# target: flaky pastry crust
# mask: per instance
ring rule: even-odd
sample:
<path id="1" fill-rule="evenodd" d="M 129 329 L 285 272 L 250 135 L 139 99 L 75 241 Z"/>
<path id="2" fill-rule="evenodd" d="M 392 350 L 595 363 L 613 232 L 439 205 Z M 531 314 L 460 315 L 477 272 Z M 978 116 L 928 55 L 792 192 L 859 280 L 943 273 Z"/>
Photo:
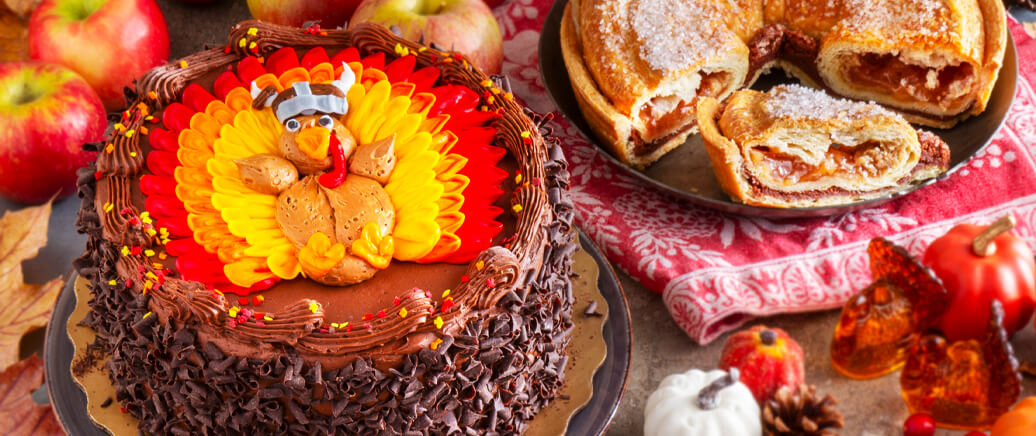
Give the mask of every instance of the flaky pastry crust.
<path id="1" fill-rule="evenodd" d="M 698 100 L 709 97 L 723 101 L 732 91 L 752 84 L 760 72 L 749 67 L 758 55 L 754 43 L 764 27 L 780 25 L 814 40 L 818 49 L 811 62 L 779 58 L 762 66 L 781 68 L 807 85 L 825 88 L 836 95 L 877 102 L 902 114 L 910 122 L 944 129 L 985 110 L 1002 63 L 1006 44 L 1005 10 L 999 0 L 739 0 L 732 2 L 705 0 L 670 2 L 651 0 L 571 0 L 564 13 L 561 32 L 562 53 L 578 103 L 598 138 L 623 162 L 642 169 L 685 141 L 686 137 L 697 130 L 695 113 Z"/>

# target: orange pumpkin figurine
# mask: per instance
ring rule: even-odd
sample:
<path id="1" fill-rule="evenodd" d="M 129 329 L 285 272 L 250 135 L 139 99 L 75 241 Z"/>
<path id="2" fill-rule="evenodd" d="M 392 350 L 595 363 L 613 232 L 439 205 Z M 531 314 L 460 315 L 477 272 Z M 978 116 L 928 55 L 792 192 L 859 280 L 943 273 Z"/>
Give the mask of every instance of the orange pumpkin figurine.
<path id="1" fill-rule="evenodd" d="M 992 429 L 990 436 L 1007 436 L 1030 435 L 1036 435 L 1036 397 L 1028 397 L 1020 402 L 1009 412 L 1000 417 L 996 422 Z"/>
<path id="2" fill-rule="evenodd" d="M 1004 327 L 1009 335 L 1020 330 L 1026 325 L 1036 309 L 1036 262 L 1032 251 L 1024 241 L 1008 232 L 1013 226 L 1015 221 L 1013 215 L 1006 215 L 989 226 L 961 224 L 954 227 L 945 235 L 933 241 L 926 251 L 923 259 L 924 263 L 932 268 L 948 290 L 951 303 L 942 318 L 940 329 L 949 340 L 979 339 L 983 336 L 988 317 L 984 311 L 975 311 L 979 307 L 987 307 L 993 299 L 1000 300 L 1004 309 Z"/>
<path id="3" fill-rule="evenodd" d="M 732 368 L 738 368 L 740 372 L 740 382 L 746 385 L 752 392 L 757 401 L 761 404 L 776 393 L 780 388 L 786 386 L 796 391 L 804 380 L 804 358 L 801 346 L 783 330 L 759 325 L 736 333 L 727 340 L 721 355 L 720 368 L 728 371 Z"/>

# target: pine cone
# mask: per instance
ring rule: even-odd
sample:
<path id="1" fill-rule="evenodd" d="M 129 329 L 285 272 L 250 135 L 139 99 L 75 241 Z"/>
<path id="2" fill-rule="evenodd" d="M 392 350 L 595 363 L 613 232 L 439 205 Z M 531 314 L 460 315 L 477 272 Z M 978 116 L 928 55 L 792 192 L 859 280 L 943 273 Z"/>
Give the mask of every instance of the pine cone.
<path id="1" fill-rule="evenodd" d="M 839 436 L 833 429 L 843 428 L 844 422 L 842 414 L 834 408 L 838 401 L 829 394 L 821 399 L 817 398 L 816 390 L 814 386 L 802 384 L 798 393 L 793 393 L 791 389 L 787 387 L 780 388 L 773 397 L 766 401 L 762 413 L 764 436 Z"/>
<path id="2" fill-rule="evenodd" d="M 1006 8 L 1009 8 L 1013 6 L 1018 6 L 1032 11 L 1036 10 L 1036 1 L 1032 0 L 1003 0 Z"/>

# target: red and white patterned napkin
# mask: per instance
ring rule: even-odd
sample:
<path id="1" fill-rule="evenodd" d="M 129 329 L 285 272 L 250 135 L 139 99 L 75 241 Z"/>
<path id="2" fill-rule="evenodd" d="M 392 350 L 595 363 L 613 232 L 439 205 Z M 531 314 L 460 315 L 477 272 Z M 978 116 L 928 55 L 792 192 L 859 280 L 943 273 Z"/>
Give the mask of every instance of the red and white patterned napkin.
<path id="1" fill-rule="evenodd" d="M 1006 213 L 1014 213 L 1018 222 L 1014 232 L 1036 247 L 1036 89 L 1036 42 L 1011 18 L 1010 28 L 1017 46 L 1019 66 L 1017 97 L 1004 125 L 987 147 L 950 177 L 892 202 L 874 208 L 827 218 L 778 220 L 722 213 L 669 196 L 631 176 L 606 158 L 560 115 L 555 128 L 565 145 L 572 175 L 572 194 L 580 227 L 599 245 L 612 262 L 662 297 L 674 320 L 693 340 L 704 344 L 758 316 L 839 308 L 851 295 L 871 282 L 865 245 L 875 236 L 885 236 L 920 256 L 931 241 L 959 222 L 987 223 Z M 510 0 L 494 9 L 505 36 L 503 73 L 511 77 L 514 92 L 539 113 L 556 111 L 547 94 L 538 69 L 537 50 L 541 27 L 552 4 L 552 0 Z"/>

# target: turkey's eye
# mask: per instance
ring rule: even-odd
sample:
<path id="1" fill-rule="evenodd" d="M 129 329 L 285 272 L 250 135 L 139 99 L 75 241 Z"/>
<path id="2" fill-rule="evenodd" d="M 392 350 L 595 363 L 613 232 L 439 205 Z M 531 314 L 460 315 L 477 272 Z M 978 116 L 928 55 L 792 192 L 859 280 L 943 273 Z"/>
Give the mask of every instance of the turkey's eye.
<path id="1" fill-rule="evenodd" d="M 295 119 L 289 119 L 285 124 L 286 129 L 290 132 L 294 132 L 298 131 L 301 127 L 301 124 Z"/>
<path id="2" fill-rule="evenodd" d="M 320 126 L 330 129 L 331 128 L 333 124 L 333 120 L 331 116 L 327 115 L 322 115 L 324 116 L 321 116 L 318 122 Z"/>

